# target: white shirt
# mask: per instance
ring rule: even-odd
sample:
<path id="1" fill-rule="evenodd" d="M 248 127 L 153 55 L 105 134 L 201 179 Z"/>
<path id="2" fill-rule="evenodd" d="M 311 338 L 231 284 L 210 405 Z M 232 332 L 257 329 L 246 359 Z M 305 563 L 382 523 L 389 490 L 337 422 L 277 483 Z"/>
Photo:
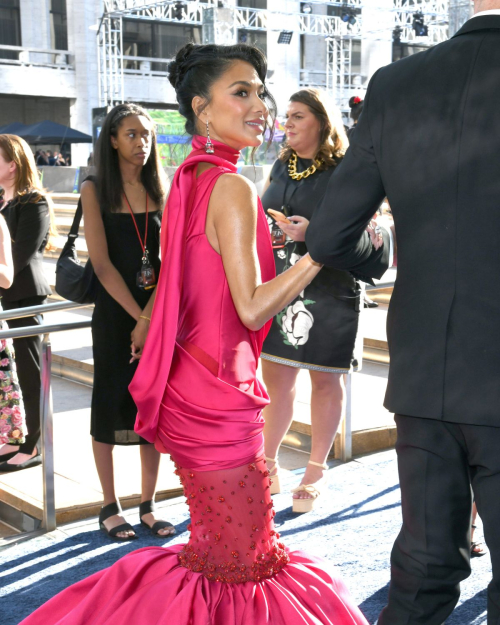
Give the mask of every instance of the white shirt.
<path id="1" fill-rule="evenodd" d="M 488 10 L 479 12 L 473 15 L 471 19 L 475 17 L 481 16 L 492 15 L 500 15 L 500 9 L 491 9 L 493 10 Z"/>

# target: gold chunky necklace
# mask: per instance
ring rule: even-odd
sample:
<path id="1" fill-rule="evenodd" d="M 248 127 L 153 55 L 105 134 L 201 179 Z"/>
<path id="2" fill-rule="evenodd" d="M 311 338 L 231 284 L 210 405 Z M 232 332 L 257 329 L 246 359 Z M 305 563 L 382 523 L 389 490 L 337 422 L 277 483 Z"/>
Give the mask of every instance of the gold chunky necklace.
<path id="1" fill-rule="evenodd" d="M 314 160 L 312 164 L 307 169 L 302 172 L 298 173 L 297 170 L 297 154 L 293 151 L 289 158 L 288 165 L 288 173 L 291 178 L 295 180 L 300 180 L 308 177 L 312 175 L 316 172 L 318 167 L 319 167 L 323 164 L 323 160 L 321 159 Z"/>

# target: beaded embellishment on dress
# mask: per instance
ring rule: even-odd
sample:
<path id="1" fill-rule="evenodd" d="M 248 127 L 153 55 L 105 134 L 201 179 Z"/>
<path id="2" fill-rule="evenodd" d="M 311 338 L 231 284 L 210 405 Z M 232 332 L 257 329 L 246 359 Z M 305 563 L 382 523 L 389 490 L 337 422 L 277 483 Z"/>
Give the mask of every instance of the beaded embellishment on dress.
<path id="1" fill-rule="evenodd" d="M 176 473 L 180 478 L 191 514 L 190 539 L 178 556 L 181 565 L 204 576 L 211 581 L 234 583 L 257 582 L 275 575 L 289 562 L 289 557 L 274 528 L 275 513 L 271 499 L 269 474 L 263 457 L 253 463 L 233 469 L 217 471 L 194 471 L 176 466 Z"/>

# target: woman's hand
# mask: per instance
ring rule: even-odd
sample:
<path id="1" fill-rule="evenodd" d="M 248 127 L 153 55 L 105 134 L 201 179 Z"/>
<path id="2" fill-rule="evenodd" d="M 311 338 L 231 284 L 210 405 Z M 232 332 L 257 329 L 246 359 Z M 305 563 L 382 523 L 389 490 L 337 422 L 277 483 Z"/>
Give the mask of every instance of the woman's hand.
<path id="1" fill-rule="evenodd" d="M 309 220 L 303 217 L 299 216 L 292 216 L 287 218 L 295 223 L 288 224 L 279 221 L 279 225 L 283 232 L 289 236 L 293 240 L 297 242 L 301 241 L 305 241 L 305 235 L 309 224 Z"/>
<path id="2" fill-rule="evenodd" d="M 370 237 L 372 244 L 377 251 L 383 244 L 383 239 L 380 227 L 377 222 L 377 214 L 375 214 L 366 229 Z"/>
<path id="3" fill-rule="evenodd" d="M 149 321 L 143 318 L 139 318 L 135 327 L 131 334 L 131 358 L 130 363 L 140 359 L 146 340 L 149 329 Z"/>

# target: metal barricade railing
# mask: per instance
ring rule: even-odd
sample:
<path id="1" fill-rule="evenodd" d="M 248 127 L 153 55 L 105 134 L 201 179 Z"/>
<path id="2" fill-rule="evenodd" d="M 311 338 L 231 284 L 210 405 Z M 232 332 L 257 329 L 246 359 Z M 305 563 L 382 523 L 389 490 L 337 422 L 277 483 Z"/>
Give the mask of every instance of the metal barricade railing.
<path id="1" fill-rule="evenodd" d="M 91 324 L 90 318 L 84 320 L 59 323 L 0 330 L 0 339 L 11 339 L 42 335 L 42 349 L 40 359 L 41 391 L 40 400 L 41 436 L 41 446 L 43 477 L 43 516 L 41 529 L 24 533 L 8 541 L 9 546 L 21 540 L 56 529 L 56 519 L 54 477 L 53 418 L 51 392 L 51 372 L 52 356 L 50 338 L 50 334 L 65 331 L 89 328 Z M 352 373 L 345 374 L 346 396 L 345 414 L 341 424 L 341 458 L 344 463 L 352 459 Z M 30 317 L 40 314 L 84 308 L 89 305 L 65 301 L 63 302 L 4 311 L 0 311 L 0 321 Z"/>
<path id="2" fill-rule="evenodd" d="M 50 338 L 50 334 L 64 331 L 89 328 L 92 321 L 88 318 L 83 320 L 16 328 L 0 330 L 0 339 L 14 339 L 42 335 L 42 348 L 40 359 L 41 392 L 40 397 L 41 447 L 43 478 L 43 516 L 41 529 L 21 534 L 8 541 L 9 546 L 21 540 L 56 529 L 56 519 L 54 477 L 53 420 L 53 414 L 51 392 L 51 370 L 52 356 Z M 3 311 L 0 310 L 0 321 L 24 318 L 52 312 L 63 311 L 87 307 L 89 305 L 66 301 L 63 302 Z"/>

